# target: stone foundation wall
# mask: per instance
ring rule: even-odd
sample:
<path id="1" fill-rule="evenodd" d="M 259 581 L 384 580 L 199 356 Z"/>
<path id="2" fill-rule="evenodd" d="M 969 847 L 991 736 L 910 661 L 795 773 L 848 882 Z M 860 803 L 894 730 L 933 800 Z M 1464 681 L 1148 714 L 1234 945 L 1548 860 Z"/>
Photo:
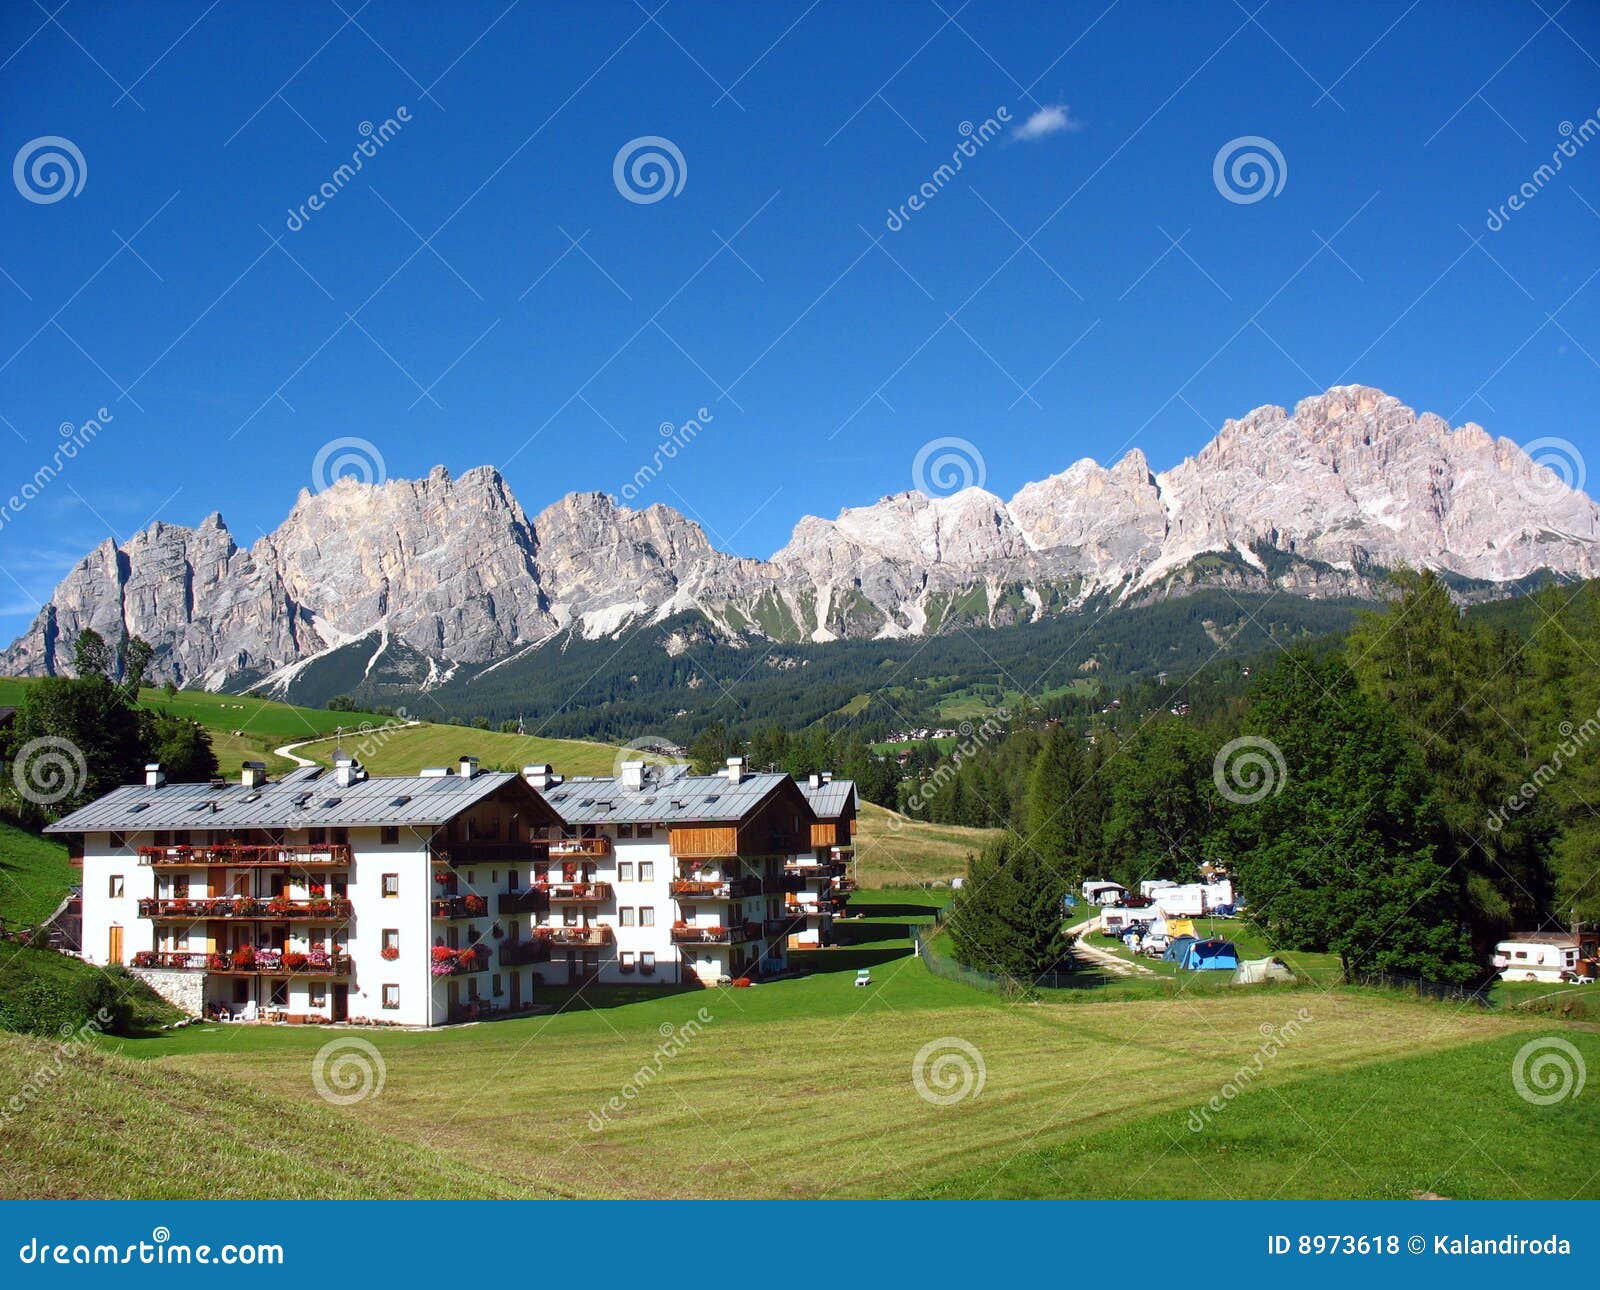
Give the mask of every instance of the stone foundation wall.
<path id="1" fill-rule="evenodd" d="M 159 995 L 191 1017 L 203 1014 L 205 974 L 199 972 L 171 969 L 145 968 L 135 967 L 129 969 L 131 974 L 144 982 Z"/>

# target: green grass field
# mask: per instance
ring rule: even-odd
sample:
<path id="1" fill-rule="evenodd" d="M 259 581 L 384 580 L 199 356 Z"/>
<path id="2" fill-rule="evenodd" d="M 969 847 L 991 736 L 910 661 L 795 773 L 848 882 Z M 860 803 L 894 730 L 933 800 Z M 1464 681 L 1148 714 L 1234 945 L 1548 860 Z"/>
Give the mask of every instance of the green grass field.
<path id="1" fill-rule="evenodd" d="M 384 726 L 380 719 L 366 729 L 353 728 L 354 723 L 347 723 L 342 747 L 356 755 L 371 774 L 414 774 L 424 766 L 454 766 L 461 755 L 476 755 L 485 769 L 518 770 L 529 764 L 549 763 L 564 775 L 612 775 L 618 749 L 604 744 L 484 731 L 473 728 L 428 723 L 407 727 Z M 331 765 L 336 742 L 329 740 L 297 749 L 299 755 Z"/>
<path id="2" fill-rule="evenodd" d="M 913 821 L 888 809 L 864 802 L 859 813 L 855 842 L 857 882 L 866 887 L 890 887 L 903 884 L 943 881 L 966 874 L 968 857 L 979 852 L 995 831 L 950 825 L 934 825 Z"/>
<path id="3" fill-rule="evenodd" d="M 69 862 L 66 848 L 58 843 L 0 821 L 0 921 L 8 928 L 31 926 L 49 917 L 79 875 Z"/>

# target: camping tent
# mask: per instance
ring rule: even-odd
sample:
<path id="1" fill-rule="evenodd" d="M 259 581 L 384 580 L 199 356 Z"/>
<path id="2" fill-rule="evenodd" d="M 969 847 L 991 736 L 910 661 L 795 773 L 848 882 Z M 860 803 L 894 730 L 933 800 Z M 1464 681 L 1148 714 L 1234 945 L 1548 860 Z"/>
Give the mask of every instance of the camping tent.
<path id="1" fill-rule="evenodd" d="M 1236 949 L 1232 942 L 1216 939 L 1196 940 L 1186 947 L 1182 957 L 1179 961 L 1180 967 L 1186 970 L 1235 970 L 1240 966 Z"/>
<path id="2" fill-rule="evenodd" d="M 1241 962 L 1234 974 L 1233 983 L 1257 983 L 1282 980 L 1294 980 L 1294 973 L 1279 959 L 1270 957 L 1261 959 Z"/>
<path id="3" fill-rule="evenodd" d="M 1193 935 L 1182 935 L 1171 940 L 1163 956 L 1163 961 L 1182 963 L 1189 947 L 1197 941 Z"/>

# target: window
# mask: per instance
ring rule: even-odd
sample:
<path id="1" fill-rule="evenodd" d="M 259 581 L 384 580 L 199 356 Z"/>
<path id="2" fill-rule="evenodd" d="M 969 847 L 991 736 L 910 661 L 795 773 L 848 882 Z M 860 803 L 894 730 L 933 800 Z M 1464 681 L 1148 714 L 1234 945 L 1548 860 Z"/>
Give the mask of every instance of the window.
<path id="1" fill-rule="evenodd" d="M 480 998 L 478 980 L 476 976 L 468 977 L 468 998 L 472 1001 L 476 1001 Z"/>
<path id="2" fill-rule="evenodd" d="M 653 861 L 641 861 L 639 864 L 639 881 L 644 882 L 649 882 L 654 881 L 654 865 Z"/>
<path id="3" fill-rule="evenodd" d="M 387 928 L 382 931 L 381 951 L 383 959 L 390 960 L 399 959 L 399 933 L 397 928 Z"/>
<path id="4" fill-rule="evenodd" d="M 289 1001 L 289 989 L 287 980 L 278 980 L 273 983 L 270 999 L 272 1008 L 287 1008 Z"/>
<path id="5" fill-rule="evenodd" d="M 630 927 L 635 926 L 635 909 L 632 907 L 621 907 L 618 912 L 619 914 L 619 925 L 625 927 Z"/>
<path id="6" fill-rule="evenodd" d="M 126 834 L 114 831 L 109 834 L 109 846 L 115 849 L 120 849 L 126 847 L 127 843 Z"/>
<path id="7" fill-rule="evenodd" d="M 385 983 L 382 988 L 382 1007 L 386 1009 L 398 1009 L 400 1005 L 400 985 Z"/>
<path id="8" fill-rule="evenodd" d="M 635 954 L 630 951 L 624 951 L 619 954 L 619 964 L 620 970 L 624 973 L 632 973 L 635 969 Z"/>
<path id="9" fill-rule="evenodd" d="M 654 908 L 646 906 L 639 909 L 639 925 L 643 927 L 653 927 L 655 924 L 654 913 Z"/>
<path id="10" fill-rule="evenodd" d="M 400 838 L 400 831 L 398 826 L 383 826 L 380 831 L 380 840 L 382 845 L 389 846 L 398 845 Z"/>
<path id="11" fill-rule="evenodd" d="M 314 1009 L 320 1009 L 326 1006 L 327 998 L 327 989 L 325 983 L 318 982 L 310 985 L 308 990 L 309 1006 Z"/>
<path id="12" fill-rule="evenodd" d="M 491 983 L 492 995 L 498 997 L 503 994 L 503 984 L 501 974 L 496 973 L 491 975 Z"/>
<path id="13" fill-rule="evenodd" d="M 656 963 L 656 957 L 654 952 L 641 952 L 639 958 L 639 969 L 642 974 L 654 974 Z"/>
<path id="14" fill-rule="evenodd" d="M 629 839 L 633 837 L 633 824 L 624 823 L 617 826 L 617 837 L 620 839 Z"/>
<path id="15" fill-rule="evenodd" d="M 642 839 L 653 838 L 653 824 L 642 823 L 638 825 L 637 836 Z"/>
<path id="16" fill-rule="evenodd" d="M 619 862 L 618 867 L 618 882 L 632 882 L 634 879 L 634 866 L 632 862 Z"/>
<path id="17" fill-rule="evenodd" d="M 111 874 L 109 878 L 109 885 L 108 894 L 110 898 L 123 898 L 125 891 L 125 880 L 122 874 Z"/>
<path id="18" fill-rule="evenodd" d="M 399 894 L 399 876 L 396 872 L 382 875 L 382 894 L 384 898 L 396 898 Z"/>

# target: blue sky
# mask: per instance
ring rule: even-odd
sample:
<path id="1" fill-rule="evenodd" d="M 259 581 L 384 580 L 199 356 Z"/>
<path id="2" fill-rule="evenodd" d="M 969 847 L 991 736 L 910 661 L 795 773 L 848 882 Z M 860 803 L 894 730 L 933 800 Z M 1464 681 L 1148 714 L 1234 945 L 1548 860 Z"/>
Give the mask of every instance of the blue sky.
<path id="1" fill-rule="evenodd" d="M 0 527 L 0 636 L 13 637 L 69 566 L 110 531 L 123 539 L 155 517 L 188 525 L 219 509 L 243 546 L 280 522 L 330 440 L 369 440 L 391 478 L 496 464 L 531 514 L 570 489 L 619 493 L 660 442 L 658 427 L 711 411 L 704 432 L 639 495 L 700 518 L 720 546 L 763 557 L 784 543 L 795 520 L 909 488 L 918 449 L 944 435 L 970 440 L 1000 495 L 1088 455 L 1107 460 L 1136 444 L 1159 470 L 1198 450 L 1225 418 L 1350 381 L 1380 386 L 1410 403 L 1521 441 L 1557 435 L 1600 462 L 1600 137 L 1534 182 L 1564 136 L 1600 111 L 1600 6 L 1568 2 L 1150 3 L 689 3 L 408 4 L 398 0 L 39 5 L 11 0 L 0 17 L 0 144 L 26 162 L 62 137 L 83 157 L 82 189 L 61 198 L 29 170 L 0 196 L 0 433 L 7 493 L 53 456 L 61 424 L 112 413 L 92 445 Z M 683 160 L 681 189 L 652 202 L 625 198 L 613 162 L 632 139 L 667 139 Z M 1213 178 L 1219 151 L 1247 136 L 1271 141 L 1283 183 L 1258 201 L 1229 200 Z M 319 210 L 295 213 L 386 120 L 389 136 Z M 1489 218 L 1524 182 L 1537 185 L 1521 210 Z M 932 180 L 962 142 L 974 128 L 959 174 Z M 890 218 L 927 181 L 937 185 L 921 210 Z"/>

